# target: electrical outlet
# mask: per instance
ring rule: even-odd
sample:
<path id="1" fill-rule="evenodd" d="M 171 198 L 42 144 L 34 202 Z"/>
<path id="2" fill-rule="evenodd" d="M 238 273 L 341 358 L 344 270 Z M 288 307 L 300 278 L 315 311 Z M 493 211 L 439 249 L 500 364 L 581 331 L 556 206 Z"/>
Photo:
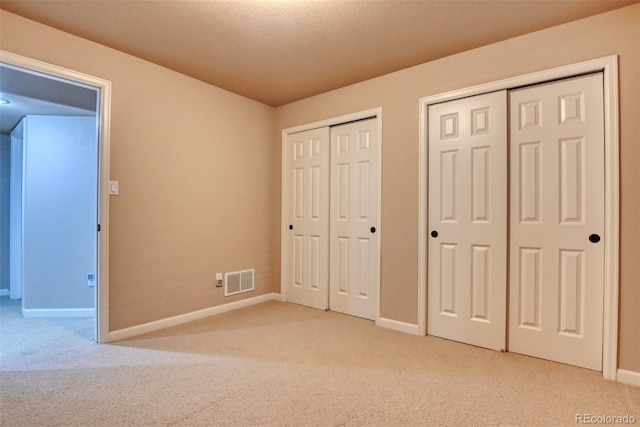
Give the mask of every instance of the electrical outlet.
<path id="1" fill-rule="evenodd" d="M 216 287 L 222 287 L 223 285 L 223 273 L 216 273 Z"/>

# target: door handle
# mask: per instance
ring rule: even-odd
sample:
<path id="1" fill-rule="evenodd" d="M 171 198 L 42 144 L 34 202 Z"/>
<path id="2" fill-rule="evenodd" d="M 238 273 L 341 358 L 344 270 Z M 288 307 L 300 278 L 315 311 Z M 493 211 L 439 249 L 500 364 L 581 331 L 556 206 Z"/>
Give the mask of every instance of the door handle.
<path id="1" fill-rule="evenodd" d="M 370 231 L 372 234 L 376 232 L 376 228 L 375 227 L 372 227 L 371 226 Z"/>
<path id="2" fill-rule="evenodd" d="M 431 237 L 436 238 L 437 238 L 439 234 L 438 232 L 434 230 L 435 231 L 433 231 L 429 234 L 431 234 Z"/>
<path id="3" fill-rule="evenodd" d="M 597 234 L 591 234 L 588 239 L 592 243 L 598 243 L 601 239 L 601 237 Z"/>
<path id="4" fill-rule="evenodd" d="M 290 229 L 288 230 L 293 230 L 293 228 L 294 228 L 292 224 L 290 224 L 288 228 Z"/>

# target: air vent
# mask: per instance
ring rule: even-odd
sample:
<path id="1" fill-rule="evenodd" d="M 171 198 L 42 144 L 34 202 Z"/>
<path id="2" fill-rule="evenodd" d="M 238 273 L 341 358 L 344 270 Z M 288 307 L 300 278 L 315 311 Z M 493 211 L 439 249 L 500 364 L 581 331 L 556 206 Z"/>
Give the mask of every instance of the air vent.
<path id="1" fill-rule="evenodd" d="M 225 275 L 225 296 L 228 296 L 236 294 L 250 291 L 254 290 L 254 269 L 227 273 Z"/>

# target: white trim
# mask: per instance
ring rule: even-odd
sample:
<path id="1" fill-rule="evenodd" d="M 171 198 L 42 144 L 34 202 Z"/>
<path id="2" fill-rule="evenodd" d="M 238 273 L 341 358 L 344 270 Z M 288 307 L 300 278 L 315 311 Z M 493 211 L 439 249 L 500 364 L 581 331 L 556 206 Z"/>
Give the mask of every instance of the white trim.
<path id="1" fill-rule="evenodd" d="M 418 323 L 421 336 L 426 333 L 427 311 L 426 295 L 427 291 L 427 244 L 428 222 L 427 190 L 428 140 L 427 115 L 428 105 L 505 89 L 509 89 L 592 72 L 603 71 L 604 85 L 605 115 L 604 119 L 605 131 L 605 248 L 603 366 L 603 376 L 607 379 L 615 380 L 617 366 L 618 336 L 619 253 L 619 164 L 618 57 L 614 55 L 537 72 L 423 98 L 419 99 L 419 122 L 420 126 L 419 145 L 419 192 L 418 281 Z"/>
<path id="2" fill-rule="evenodd" d="M 427 330 L 427 252 L 428 243 L 427 239 L 428 227 L 428 118 L 427 114 L 429 102 L 427 104 L 428 98 L 420 98 L 419 114 L 419 184 L 418 197 L 419 207 L 418 230 L 418 321 L 419 335 L 426 336 Z"/>
<path id="3" fill-rule="evenodd" d="M 376 107 L 376 108 L 348 114 L 301 125 L 283 129 L 283 136 L 319 128 L 339 125 L 354 121 L 375 117 L 382 118 L 382 107 Z"/>
<path id="4" fill-rule="evenodd" d="M 286 236 L 285 230 L 287 229 L 286 218 L 286 207 L 288 203 L 288 197 L 286 193 L 287 184 L 286 181 L 286 174 L 288 163 L 286 153 L 286 142 L 288 134 L 291 133 L 288 129 L 283 129 L 282 132 L 281 155 L 281 243 L 280 241 L 281 249 L 281 254 L 280 252 L 281 264 L 280 293 L 282 302 L 287 302 L 286 293 L 286 266 L 284 254 L 287 247 Z"/>
<path id="5" fill-rule="evenodd" d="M 262 295 L 199 310 L 192 312 L 163 319 L 114 331 L 109 333 L 109 342 L 118 341 L 178 325 L 216 315 L 265 302 L 273 300 L 280 301 L 280 295 L 276 293 L 270 293 Z"/>
<path id="6" fill-rule="evenodd" d="M 0 289 L 0 297 L 3 296 L 9 296 L 9 289 Z"/>
<path id="7" fill-rule="evenodd" d="M 99 223 L 102 229 L 98 234 L 98 267 L 96 285 L 95 309 L 96 323 L 96 340 L 101 343 L 105 343 L 109 334 L 109 283 L 108 279 L 109 265 L 109 210 L 108 187 L 110 164 L 110 122 L 111 100 L 111 82 L 100 78 L 5 51 L 0 49 L 0 62 L 8 65 L 22 68 L 47 75 L 54 78 L 63 79 L 98 90 L 98 107 L 99 129 L 98 133 L 99 145 L 99 184 L 98 195 Z"/>
<path id="8" fill-rule="evenodd" d="M 408 323 L 386 318 L 379 317 L 376 321 L 376 325 L 382 327 L 393 330 L 414 335 L 421 335 L 419 329 L 419 325 L 415 324 Z"/>
<path id="9" fill-rule="evenodd" d="M 382 107 L 377 107 L 372 109 L 362 111 L 314 122 L 288 128 L 282 129 L 281 180 L 281 287 L 280 292 L 283 303 L 286 299 L 286 288 L 285 283 L 286 261 L 286 257 L 282 256 L 286 247 L 287 226 L 286 215 L 286 207 L 288 204 L 288 196 L 285 191 L 286 187 L 286 175 L 287 167 L 286 144 L 287 136 L 296 133 L 324 127 L 334 126 L 354 121 L 375 117 L 378 121 L 378 132 L 379 136 L 378 153 L 379 162 L 378 167 L 378 204 L 377 208 L 378 226 L 378 238 L 377 261 L 378 265 L 377 284 L 374 285 L 377 299 L 376 315 L 375 317 L 376 325 L 380 318 L 381 251 L 382 233 L 383 232 L 381 212 L 382 200 L 382 155 L 383 131 L 382 124 L 383 120 L 382 113 Z"/>
<path id="10" fill-rule="evenodd" d="M 84 308 L 70 309 L 28 309 L 22 308 L 22 315 L 26 318 L 66 318 L 71 317 L 75 318 L 84 317 L 95 317 L 95 310 L 90 308 L 88 309 Z"/>
<path id="11" fill-rule="evenodd" d="M 617 374 L 617 381 L 626 384 L 634 386 L 640 387 L 640 372 L 630 371 L 631 370 L 618 369 Z"/>
<path id="12" fill-rule="evenodd" d="M 604 97 L 605 152 L 605 225 L 604 254 L 605 258 L 604 273 L 604 304 L 603 345 L 603 375 L 605 379 L 615 380 L 616 376 L 618 353 L 619 269 L 619 241 L 620 237 L 619 218 L 620 177 L 619 170 L 619 124 L 618 97 L 619 93 L 618 78 L 618 59 L 616 55 L 603 59 Z"/>

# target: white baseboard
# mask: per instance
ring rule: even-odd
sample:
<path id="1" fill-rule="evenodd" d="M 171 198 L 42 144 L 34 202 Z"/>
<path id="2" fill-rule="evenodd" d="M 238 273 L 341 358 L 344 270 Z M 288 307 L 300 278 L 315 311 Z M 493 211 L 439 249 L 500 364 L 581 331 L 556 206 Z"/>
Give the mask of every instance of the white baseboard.
<path id="1" fill-rule="evenodd" d="M 640 387 L 640 372 L 630 371 L 631 370 L 618 369 L 617 374 L 617 381 L 626 384 Z"/>
<path id="2" fill-rule="evenodd" d="M 212 316 L 245 307 L 273 300 L 280 301 L 280 294 L 276 293 L 270 293 L 238 301 L 207 308 L 147 323 L 109 332 L 106 342 L 111 342 L 118 341 L 178 325 Z"/>
<path id="3" fill-rule="evenodd" d="M 28 309 L 22 308 L 22 315 L 26 318 L 52 318 L 75 317 L 95 317 L 95 309 Z"/>
<path id="4" fill-rule="evenodd" d="M 0 289 L 0 297 L 3 296 L 9 296 L 9 289 Z"/>
<path id="5" fill-rule="evenodd" d="M 376 322 L 376 325 L 382 327 L 390 329 L 397 331 L 411 334 L 415 335 L 419 335 L 419 326 L 416 324 L 412 324 L 390 319 L 380 317 Z"/>

